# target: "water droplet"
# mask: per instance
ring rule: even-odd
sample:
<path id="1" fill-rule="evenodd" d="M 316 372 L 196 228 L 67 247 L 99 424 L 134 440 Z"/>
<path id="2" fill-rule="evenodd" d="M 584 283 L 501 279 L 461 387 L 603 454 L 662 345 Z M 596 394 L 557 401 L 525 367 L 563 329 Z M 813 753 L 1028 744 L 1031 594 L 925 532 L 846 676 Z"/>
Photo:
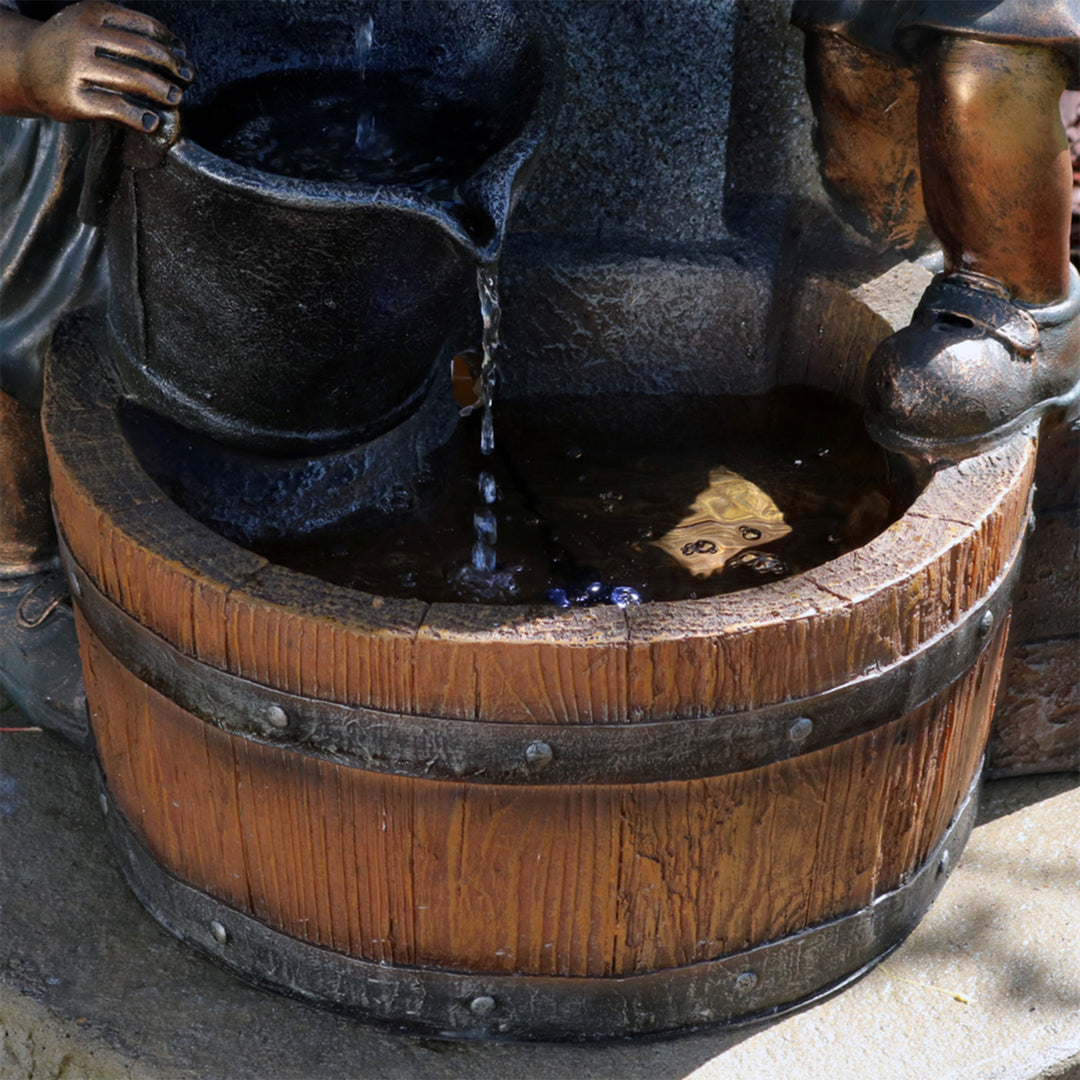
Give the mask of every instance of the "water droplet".
<path id="1" fill-rule="evenodd" d="M 474 513 L 473 520 L 477 541 L 492 545 L 496 544 L 497 536 L 497 524 L 495 512 L 490 507 Z"/>
<path id="2" fill-rule="evenodd" d="M 497 500 L 499 495 L 497 483 L 493 475 L 485 471 L 480 473 L 478 484 L 479 491 L 485 504 L 490 505 L 494 504 Z"/>
<path id="3" fill-rule="evenodd" d="M 601 599 L 604 589 L 602 582 L 598 581 L 593 581 L 586 584 L 580 591 L 575 599 L 581 603 L 590 603 Z"/>
<path id="4" fill-rule="evenodd" d="M 493 453 L 494 447 L 493 412 L 489 401 L 484 408 L 481 425 L 481 440 L 480 445 L 481 451 L 485 456 Z"/>
<path id="5" fill-rule="evenodd" d="M 483 541 L 479 540 L 474 543 L 472 550 L 472 567 L 479 571 L 491 572 L 495 569 L 496 559 L 495 550 Z"/>
<path id="6" fill-rule="evenodd" d="M 612 603 L 621 608 L 625 608 L 629 606 L 640 604 L 641 600 L 640 594 L 633 588 L 626 586 L 617 586 L 611 590 L 610 598 Z"/>
<path id="7" fill-rule="evenodd" d="M 567 596 L 566 591 L 560 588 L 550 588 L 547 593 L 548 599 L 558 608 L 564 610 L 570 608 L 571 602 Z"/>
<path id="8" fill-rule="evenodd" d="M 355 31 L 355 57 L 357 69 L 362 79 L 366 71 L 367 62 L 373 42 L 373 19 L 369 14 L 359 22 Z"/>

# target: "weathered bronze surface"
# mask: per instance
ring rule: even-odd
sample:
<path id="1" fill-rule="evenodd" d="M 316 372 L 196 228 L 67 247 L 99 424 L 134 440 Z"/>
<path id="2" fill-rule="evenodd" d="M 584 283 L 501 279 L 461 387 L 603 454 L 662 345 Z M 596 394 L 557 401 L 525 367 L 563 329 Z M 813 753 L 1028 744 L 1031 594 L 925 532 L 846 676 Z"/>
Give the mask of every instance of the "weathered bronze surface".
<path id="1" fill-rule="evenodd" d="M 1058 100 L 1080 71 L 1080 17 L 1072 4 L 1013 0 L 989 5 L 892 4 L 799 0 L 793 17 L 807 32 L 808 85 L 815 110 L 824 177 L 858 225 L 877 239 L 902 249 L 920 245 L 927 222 L 944 249 L 944 276 L 925 295 L 911 326 L 883 343 L 870 367 L 869 403 L 872 428 L 882 442 L 932 458 L 967 456 L 1004 437 L 1053 406 L 1074 404 L 1080 395 L 1080 295 L 1071 283 L 1068 246 L 1072 173 L 1058 111 Z"/>
<path id="2" fill-rule="evenodd" d="M 60 121 L 110 120 L 142 133 L 158 129 L 163 112 L 175 112 L 195 74 L 181 41 L 161 23 L 141 13 L 95 0 L 70 6 L 41 23 L 7 9 L 0 10 L 5 55 L 0 68 L 0 113 L 12 116 L 41 116 Z"/>
<path id="3" fill-rule="evenodd" d="M 47 487 L 40 483 L 41 476 L 47 475 L 47 465 L 39 418 L 7 393 L 0 392 L 0 459 L 4 463 L 0 475 L 0 577 L 33 573 L 56 562 L 56 534 L 49 505 Z"/>

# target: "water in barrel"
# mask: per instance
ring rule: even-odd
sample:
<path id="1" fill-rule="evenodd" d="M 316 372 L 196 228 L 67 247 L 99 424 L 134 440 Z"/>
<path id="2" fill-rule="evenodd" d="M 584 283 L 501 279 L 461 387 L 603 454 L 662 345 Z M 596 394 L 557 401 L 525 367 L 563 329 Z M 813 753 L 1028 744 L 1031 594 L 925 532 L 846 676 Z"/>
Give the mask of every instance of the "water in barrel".
<path id="1" fill-rule="evenodd" d="M 530 602 L 565 607 L 691 599 L 732 592 L 800 573 L 865 544 L 900 516 L 914 497 L 917 485 L 902 461 L 885 453 L 865 435 L 857 408 L 820 390 L 793 386 L 756 397 L 612 395 L 501 401 L 498 442 L 490 456 L 480 452 L 481 409 L 462 421 L 451 478 L 442 505 L 423 519 L 396 528 L 259 547 L 267 558 L 332 582 L 377 594 L 440 601 Z M 498 579 L 484 595 L 477 588 L 481 573 L 464 582 L 461 567 L 473 565 L 481 543 L 481 570 Z"/>

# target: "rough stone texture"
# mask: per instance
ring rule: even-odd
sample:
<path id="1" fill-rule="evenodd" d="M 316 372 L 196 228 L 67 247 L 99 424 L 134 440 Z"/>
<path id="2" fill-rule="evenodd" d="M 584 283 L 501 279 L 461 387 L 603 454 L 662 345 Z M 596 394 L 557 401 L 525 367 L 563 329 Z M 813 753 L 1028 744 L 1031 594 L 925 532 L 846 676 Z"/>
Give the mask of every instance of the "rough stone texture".
<path id="1" fill-rule="evenodd" d="M 716 254 L 710 261 L 619 255 L 578 260 L 569 254 L 522 267 L 507 280 L 503 336 L 505 351 L 500 391 L 507 396 L 609 392 L 612 386 L 633 394 L 696 393 L 763 393 L 775 382 L 761 357 L 772 300 L 771 269 L 761 261 Z"/>
<path id="2" fill-rule="evenodd" d="M 535 8 L 565 52 L 566 82 L 563 104 L 536 171 L 514 216 L 503 262 L 506 349 L 502 361 L 502 388 L 508 394 L 570 387 L 582 393 L 617 383 L 631 392 L 758 392 L 774 382 L 775 356 L 767 331 L 778 319 L 772 279 L 785 268 L 780 250 L 799 220 L 809 219 L 849 244 L 857 242 L 828 210 L 811 144 L 812 116 L 803 86 L 802 34 L 790 25 L 787 0 L 698 0 L 692 3 L 645 4 L 634 0 L 542 0 Z"/>
<path id="3" fill-rule="evenodd" d="M 545 147 L 543 159 L 515 216 L 514 229 L 592 238 L 600 246 L 621 245 L 640 238 L 701 242 L 723 234 L 724 164 L 736 10 L 734 3 L 646 4 L 631 0 L 583 4 L 576 0 L 547 0 L 534 8 L 565 53 L 566 79 L 562 109 Z"/>
<path id="4" fill-rule="evenodd" d="M 1062 1080 L 1080 1071 L 1080 976 L 1073 949 L 1080 927 L 1077 820 L 1080 815 L 1080 781 L 1063 775 L 996 782 L 990 786 L 968 848 L 936 904 L 899 952 L 847 991 L 803 1013 L 754 1028 L 600 1046 L 457 1044 L 394 1034 L 249 988 L 170 938 L 141 908 L 123 884 L 106 840 L 87 760 L 48 734 L 27 732 L 0 734 L 3 764 L 0 780 L 0 882 L 4 903 L 0 956 L 0 1076 L 106 1080 L 390 1080 L 398 1078 L 487 1078 L 760 1080 L 764 1075 L 816 1080 L 871 1076 L 878 1080 Z M 8 709 L 4 726 L 18 726 L 19 715 Z"/>
<path id="5" fill-rule="evenodd" d="M 575 237 L 606 250 L 673 244 L 699 247 L 731 233 L 777 236 L 784 224 L 785 208 L 793 200 L 825 203 L 811 140 L 812 114 L 803 86 L 802 33 L 789 24 L 789 0 L 696 0 L 692 2 L 643 3 L 638 0 L 534 0 L 533 6 L 564 52 L 566 76 L 563 104 L 537 170 L 512 221 L 513 231 Z"/>
<path id="6" fill-rule="evenodd" d="M 1052 638 L 1073 637 L 1080 650 L 1080 506 L 1039 510 L 1039 491 L 1036 496 L 1036 523 L 1025 557 L 1025 563 L 1015 600 L 1013 641 L 1025 643 Z M 1039 465 L 1044 460 L 1040 451 Z"/>
<path id="7" fill-rule="evenodd" d="M 1007 670 L 989 743 L 987 767 L 992 776 L 1006 776 L 1060 770 L 1080 770 L 1080 640 L 1074 637 L 1014 645 L 1010 650 Z"/>
<path id="8" fill-rule="evenodd" d="M 1040 442 L 1034 501 L 1035 529 L 1030 539 L 1015 600 L 1013 618 L 998 704 L 988 748 L 988 768 L 995 777 L 1061 769 L 1080 769 L 1080 425 L 1062 423 L 1060 417 L 1048 417 Z"/>

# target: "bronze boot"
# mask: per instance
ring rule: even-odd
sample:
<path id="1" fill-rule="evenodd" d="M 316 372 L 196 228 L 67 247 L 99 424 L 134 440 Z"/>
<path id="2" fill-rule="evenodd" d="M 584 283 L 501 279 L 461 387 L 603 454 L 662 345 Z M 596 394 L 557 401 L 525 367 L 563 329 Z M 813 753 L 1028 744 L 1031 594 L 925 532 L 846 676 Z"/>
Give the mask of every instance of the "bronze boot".
<path id="1" fill-rule="evenodd" d="M 0 392 L 0 684 L 5 695 L 35 724 L 59 733 L 85 749 L 89 740 L 87 708 L 69 591 L 57 560 L 56 535 L 49 506 L 47 462 L 38 417 L 7 394 Z"/>
<path id="2" fill-rule="evenodd" d="M 1058 303 L 1034 307 L 1011 300 L 1006 290 L 991 279 L 963 272 L 936 276 L 918 305 L 911 324 L 882 342 L 871 359 L 868 374 L 868 425 L 874 438 L 884 445 L 931 459 L 959 459 L 976 453 L 1008 437 L 1055 406 L 1075 409 L 1080 401 L 1080 276 L 1073 268 L 1068 296 Z"/>

